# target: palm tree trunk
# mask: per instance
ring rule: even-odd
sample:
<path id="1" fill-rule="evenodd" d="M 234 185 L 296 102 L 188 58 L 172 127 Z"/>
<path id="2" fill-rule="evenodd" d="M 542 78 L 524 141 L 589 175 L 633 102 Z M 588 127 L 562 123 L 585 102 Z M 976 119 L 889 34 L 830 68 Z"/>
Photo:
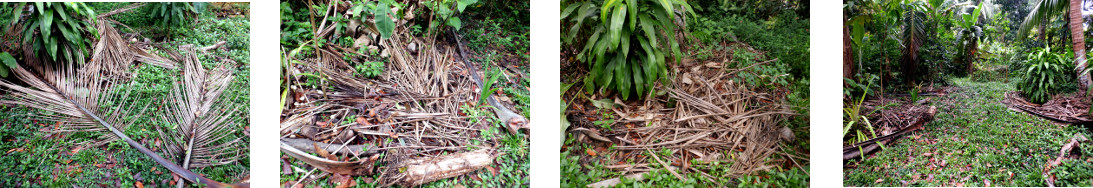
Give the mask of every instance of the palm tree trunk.
<path id="1" fill-rule="evenodd" d="M 1090 83 L 1090 79 L 1088 74 L 1080 74 L 1081 71 L 1085 69 L 1086 65 L 1085 64 L 1086 56 L 1085 58 L 1084 34 L 1081 6 L 1082 0 L 1070 0 L 1069 7 L 1069 23 L 1068 23 L 1071 35 L 1072 48 L 1075 55 L 1075 59 L 1076 69 L 1079 74 L 1078 77 L 1078 84 L 1080 91 L 1084 92 L 1087 91 Z"/>
<path id="2" fill-rule="evenodd" d="M 851 41 L 849 33 L 848 26 L 844 23 L 843 32 L 843 77 L 849 79 L 854 75 L 853 49 L 851 45 Z M 844 88 L 846 84 L 844 81 Z"/>
<path id="3" fill-rule="evenodd" d="M 1039 28 L 1039 37 L 1038 37 L 1040 40 L 1041 41 L 1045 43 L 1049 43 L 1048 42 L 1046 39 L 1046 31 L 1047 33 L 1046 26 L 1046 22 L 1048 21 L 1042 21 Z"/>

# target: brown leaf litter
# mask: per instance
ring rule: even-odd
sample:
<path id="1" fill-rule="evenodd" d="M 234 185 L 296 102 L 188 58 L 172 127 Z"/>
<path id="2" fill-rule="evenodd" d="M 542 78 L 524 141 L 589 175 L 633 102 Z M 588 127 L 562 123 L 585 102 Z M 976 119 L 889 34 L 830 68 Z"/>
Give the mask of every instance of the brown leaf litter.
<path id="1" fill-rule="evenodd" d="M 340 55 L 352 50 L 328 44 L 317 50 L 317 57 L 297 60 L 304 63 L 287 67 L 285 78 L 291 98 L 282 114 L 281 129 L 281 149 L 283 153 L 320 170 L 322 174 L 315 176 L 305 175 L 294 183 L 307 183 L 327 174 L 361 176 L 369 176 L 379 173 L 379 185 L 388 186 L 393 185 L 412 186 L 458 176 L 479 170 L 491 164 L 496 157 L 503 154 L 495 149 L 497 140 L 483 140 L 479 134 L 493 126 L 489 117 L 480 117 L 472 124 L 461 109 L 468 108 L 491 109 L 478 103 L 479 73 L 465 61 L 459 42 L 447 43 L 426 38 L 414 38 L 407 33 L 397 31 L 388 39 L 374 39 L 375 43 L 389 58 L 383 74 L 373 79 L 356 77 Z M 503 116 L 508 108 L 491 98 L 490 106 L 498 115 L 498 119 L 518 129 L 527 129 L 524 116 Z M 334 87 L 313 89 L 300 85 L 303 72 L 316 72 Z M 333 158 L 312 155 L 308 152 L 322 153 L 328 151 Z M 329 36 L 328 30 L 320 28 L 320 36 Z M 364 30 L 359 34 L 363 37 L 374 31 Z M 416 46 L 413 53 L 406 46 Z M 351 121 L 341 121 L 352 116 Z M 523 123 L 513 122 L 522 118 Z"/>
<path id="2" fill-rule="evenodd" d="M 592 144 L 610 142 L 616 149 L 606 151 L 617 158 L 607 160 L 624 161 L 630 159 L 662 164 L 677 177 L 682 177 L 677 173 L 698 173 L 709 179 L 716 178 L 698 169 L 690 168 L 690 159 L 706 162 L 720 161 L 731 165 L 731 171 L 726 176 L 746 175 L 773 168 L 769 157 L 783 149 L 778 143 L 794 139 L 783 134 L 788 128 L 779 125 L 795 113 L 790 110 L 781 96 L 756 91 L 732 80 L 732 75 L 722 67 L 711 67 L 691 68 L 683 63 L 671 68 L 676 76 L 666 85 L 657 85 L 656 90 L 667 93 L 662 96 L 653 95 L 638 103 L 629 103 L 619 100 L 614 103 L 620 107 L 609 110 L 616 121 L 609 130 L 597 130 L 598 126 L 592 123 L 598 115 L 590 104 L 580 105 L 583 100 L 575 101 L 566 112 L 573 123 L 569 132 L 577 134 L 579 142 L 583 136 L 597 140 Z M 640 164 L 636 166 L 628 165 L 624 168 L 617 168 L 625 173 L 637 173 L 652 170 L 647 165 Z M 789 156 L 789 160 L 804 160 L 799 162 L 793 161 L 799 167 L 808 157 Z M 666 156 L 658 156 L 650 151 L 659 151 L 666 149 L 673 154 Z M 588 186 L 608 185 L 617 178 Z M 581 95 L 583 91 L 572 91 L 569 95 Z M 734 157 L 720 155 L 727 152 Z M 585 162 L 596 162 L 581 159 Z"/>

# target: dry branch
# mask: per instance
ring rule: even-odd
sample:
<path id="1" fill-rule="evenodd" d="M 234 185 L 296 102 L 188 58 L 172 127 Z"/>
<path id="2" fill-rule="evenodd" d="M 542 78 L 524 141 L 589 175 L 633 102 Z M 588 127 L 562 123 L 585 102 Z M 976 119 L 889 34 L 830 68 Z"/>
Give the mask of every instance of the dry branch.
<path id="1" fill-rule="evenodd" d="M 406 187 L 411 187 L 434 181 L 453 177 L 472 172 L 483 168 L 493 163 L 493 161 L 497 156 L 493 150 L 488 148 L 484 148 L 473 151 L 454 154 L 437 157 L 425 158 L 418 158 L 403 162 L 397 165 L 398 167 L 393 169 L 398 169 L 403 171 L 402 178 L 398 179 L 397 184 Z"/>
<path id="2" fill-rule="evenodd" d="M 843 148 L 844 153 L 843 158 L 844 162 L 851 159 L 857 158 L 877 150 L 880 145 L 886 145 L 894 141 L 903 135 L 923 128 L 926 123 L 932 121 L 937 111 L 936 107 L 930 106 L 927 108 L 914 108 L 909 111 L 911 115 L 907 116 L 907 120 L 900 122 L 908 122 L 903 126 L 901 126 L 897 132 L 885 135 L 862 142 L 856 143 Z"/>
<path id="3" fill-rule="evenodd" d="M 317 146 L 324 150 L 333 152 L 335 154 L 347 154 L 352 155 L 365 156 L 373 154 L 378 153 L 378 149 L 374 146 L 365 144 L 355 145 L 348 145 L 332 144 L 317 142 L 308 139 L 288 138 L 282 138 L 281 142 L 293 147 L 296 148 L 307 151 L 315 151 Z"/>
<path id="4" fill-rule="evenodd" d="M 348 162 L 336 161 L 311 155 L 292 146 L 282 141 L 280 145 L 280 148 L 283 153 L 326 172 L 347 175 L 371 175 L 373 168 L 371 161 L 364 161 Z"/>
<path id="5" fill-rule="evenodd" d="M 1089 141 L 1087 138 L 1079 134 L 1075 134 L 1071 139 L 1070 138 L 1068 143 L 1062 146 L 1056 159 L 1048 161 L 1042 171 L 1044 178 L 1048 187 L 1055 187 L 1055 182 L 1056 178 L 1054 174 L 1051 174 L 1051 170 L 1058 166 L 1062 164 L 1062 161 L 1071 157 L 1078 155 L 1078 152 L 1073 152 L 1083 143 L 1088 143 Z"/>

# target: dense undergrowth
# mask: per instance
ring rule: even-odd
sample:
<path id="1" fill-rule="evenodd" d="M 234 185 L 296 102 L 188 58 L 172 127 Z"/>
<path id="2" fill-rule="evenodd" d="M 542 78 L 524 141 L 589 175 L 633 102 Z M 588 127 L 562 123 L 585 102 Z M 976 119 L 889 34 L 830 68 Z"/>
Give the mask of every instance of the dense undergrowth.
<path id="1" fill-rule="evenodd" d="M 98 133 L 51 134 L 44 131 L 59 123 L 31 118 L 35 115 L 46 112 L 18 106 L 0 106 L 0 140 L 0 150 L 6 151 L 0 159 L 0 174 L 4 174 L 6 178 L 0 178 L 0 184 L 27 187 L 65 187 L 69 186 L 86 187 L 128 187 L 141 186 L 166 187 L 174 182 L 171 172 L 120 140 L 95 148 L 82 148 L 81 145 L 105 135 Z M 228 50 L 217 50 L 199 57 L 206 67 L 220 66 L 220 61 L 210 56 L 224 56 L 238 63 L 229 66 L 236 76 L 219 101 L 242 105 L 237 113 L 230 118 L 239 137 L 243 137 L 245 143 L 249 143 L 249 137 L 242 132 L 249 129 L 249 62 L 249 22 L 247 17 L 222 18 L 215 15 L 212 8 L 207 12 L 198 16 L 187 24 L 192 27 L 177 30 L 165 46 L 173 50 L 176 46 L 187 44 L 206 46 L 222 40 L 229 41 Z M 134 65 L 130 84 L 116 87 L 116 92 L 131 88 L 130 96 L 115 102 L 123 104 L 154 104 L 143 114 L 133 114 L 125 119 L 135 119 L 134 124 L 122 131 L 135 140 L 158 152 L 164 149 L 159 145 L 157 127 L 174 127 L 161 119 L 167 115 L 165 106 L 173 85 L 180 77 L 181 72 L 148 65 Z M 249 175 L 249 158 L 244 156 L 240 162 L 192 170 L 211 179 L 224 182 L 237 182 Z M 113 17 L 134 29 L 121 29 L 123 33 L 139 32 L 148 37 L 160 31 L 150 29 L 153 24 L 150 19 L 143 18 L 144 10 L 139 9 Z M 86 3 L 97 12 L 107 12 L 126 6 L 131 3 Z M 168 54 L 154 51 L 163 57 Z"/>

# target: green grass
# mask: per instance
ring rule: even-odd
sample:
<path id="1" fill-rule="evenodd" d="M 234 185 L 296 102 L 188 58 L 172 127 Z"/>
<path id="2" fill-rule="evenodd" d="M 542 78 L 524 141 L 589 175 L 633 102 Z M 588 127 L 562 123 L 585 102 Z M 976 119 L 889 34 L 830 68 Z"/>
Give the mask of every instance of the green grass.
<path id="1" fill-rule="evenodd" d="M 30 187 L 67 187 L 71 186 L 86 187 L 133 187 L 136 182 L 152 187 L 165 187 L 172 177 L 170 172 L 122 141 L 115 141 L 96 148 L 84 148 L 72 155 L 71 151 L 84 142 L 95 141 L 103 133 L 78 133 L 67 135 L 54 135 L 38 130 L 54 123 L 31 118 L 36 114 L 44 112 L 19 106 L 2 106 L 0 111 L 0 152 L 5 152 L 0 159 L 0 175 L 0 184 Z M 190 31 L 179 33 L 174 42 L 180 44 L 208 45 L 220 40 L 229 41 L 230 51 L 217 51 L 215 55 L 228 57 L 240 63 L 235 69 L 235 80 L 222 96 L 220 101 L 243 105 L 230 120 L 240 130 L 249 125 L 249 31 L 249 22 L 244 19 L 226 19 L 218 21 L 209 17 L 204 17 Z M 131 95 L 116 102 L 124 104 L 152 104 L 144 114 L 132 114 L 127 118 L 135 120 L 134 124 L 123 131 L 133 139 L 162 154 L 162 148 L 152 145 L 158 136 L 157 127 L 171 126 L 161 120 L 167 114 L 162 110 L 169 95 L 173 83 L 180 75 L 180 71 L 145 65 L 132 70 L 132 85 L 119 87 L 134 87 Z M 224 182 L 236 182 L 249 174 L 249 158 L 244 157 L 240 162 L 224 165 L 191 170 L 211 179 Z M 88 3 L 101 13 L 126 4 Z M 211 57 L 207 55 L 200 57 L 208 68 L 220 64 Z M 117 161 L 114 167 L 98 167 L 108 161 Z M 240 132 L 239 137 L 244 137 L 244 142 L 249 143 L 249 138 Z"/>
<path id="2" fill-rule="evenodd" d="M 1014 91 L 1013 80 L 1009 83 L 997 82 L 975 82 L 965 78 L 952 78 L 950 82 L 960 90 L 940 98 L 932 98 L 939 111 L 934 120 L 926 125 L 925 129 L 908 135 L 867 159 L 861 161 L 853 160 L 849 164 L 858 164 L 857 168 L 844 169 L 844 182 L 847 186 L 987 186 L 988 181 L 991 186 L 1046 186 L 1040 171 L 1048 161 L 1056 157 L 1061 146 L 1076 134 L 1090 135 L 1082 126 L 1057 124 L 1030 114 L 1009 110 L 1001 102 L 1005 92 Z M 1060 178 L 1056 185 L 1089 185 L 1093 177 L 1090 170 L 1091 150 L 1082 148 L 1083 155 L 1080 160 L 1063 163 L 1070 172 L 1060 172 Z"/>

